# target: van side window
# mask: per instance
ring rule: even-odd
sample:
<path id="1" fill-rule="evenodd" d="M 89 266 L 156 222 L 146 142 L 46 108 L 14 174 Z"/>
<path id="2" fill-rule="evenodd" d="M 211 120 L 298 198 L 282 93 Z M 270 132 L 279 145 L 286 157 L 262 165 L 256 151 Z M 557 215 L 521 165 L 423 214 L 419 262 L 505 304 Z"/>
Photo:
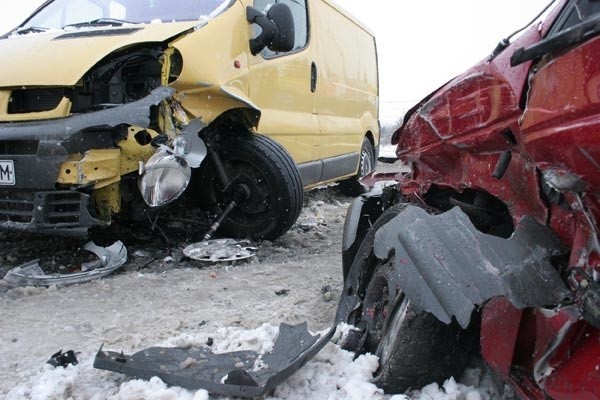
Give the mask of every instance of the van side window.
<path id="1" fill-rule="evenodd" d="M 273 4 L 283 3 L 290 7 L 293 17 L 295 29 L 295 42 L 294 47 L 290 52 L 282 53 L 274 52 L 266 48 L 260 53 L 265 58 L 271 58 L 284 55 L 298 51 L 305 47 L 308 42 L 308 16 L 306 0 L 255 0 L 254 7 L 262 12 L 266 13 Z"/>
<path id="2" fill-rule="evenodd" d="M 582 22 L 587 20 L 594 16 L 598 16 L 600 13 L 600 2 L 596 0 L 574 0 L 566 7 L 565 11 L 558 21 L 556 26 L 555 26 L 551 35 L 554 35 L 581 23 Z"/>

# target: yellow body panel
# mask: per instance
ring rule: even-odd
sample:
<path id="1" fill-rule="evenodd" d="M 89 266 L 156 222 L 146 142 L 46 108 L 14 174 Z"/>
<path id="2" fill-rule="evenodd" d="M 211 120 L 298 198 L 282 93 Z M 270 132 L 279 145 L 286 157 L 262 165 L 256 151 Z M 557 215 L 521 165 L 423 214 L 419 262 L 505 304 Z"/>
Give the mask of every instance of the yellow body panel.
<path id="1" fill-rule="evenodd" d="M 4 60 L 9 60 L 5 68 L 1 68 L 0 81 L 0 87 L 5 88 L 28 86 L 74 86 L 88 70 L 104 57 L 116 50 L 140 43 L 149 42 L 161 42 L 197 25 L 197 21 L 142 25 L 127 25 L 116 29 L 139 29 L 132 33 L 121 35 L 110 35 L 76 38 L 61 39 L 57 38 L 70 32 L 63 31 L 33 34 L 15 37 L 5 40 L 0 40 L 0 53 Z M 100 31 L 107 29 L 103 27 L 94 29 Z"/>
<path id="2" fill-rule="evenodd" d="M 119 182 L 115 182 L 105 186 L 94 191 L 93 195 L 100 214 L 99 216 L 101 220 L 110 221 L 112 215 L 121 211 L 121 199 Z"/>
<path id="3" fill-rule="evenodd" d="M 61 166 L 57 182 L 61 184 L 76 185 L 82 185 L 93 184 L 96 189 L 109 185 L 120 180 L 121 173 L 120 164 L 121 151 L 118 149 L 103 149 L 99 150 L 89 150 L 82 157 L 77 155 L 72 155 L 69 161 L 64 162 Z"/>
<path id="4" fill-rule="evenodd" d="M 128 135 L 126 139 L 119 142 L 118 145 L 121 150 L 119 164 L 119 175 L 123 175 L 134 172 L 139 171 L 139 161 L 146 161 L 155 153 L 155 148 L 149 145 L 141 146 L 135 141 L 135 134 L 144 130 L 138 127 L 130 127 L 128 130 Z M 149 133 L 153 138 L 158 134 L 152 130 L 146 129 L 145 131 Z"/>
<path id="5" fill-rule="evenodd" d="M 248 107 L 252 103 L 248 97 L 248 57 L 249 25 L 245 17 L 245 8 L 242 2 L 236 2 L 233 6 L 202 28 L 175 41 L 172 46 L 180 52 L 184 61 L 183 69 L 179 77 L 172 85 L 180 94 L 180 100 L 186 111 L 196 118 L 201 118 L 204 123 L 208 124 L 224 112 L 232 108 Z M 234 96 L 222 89 L 228 89 Z M 184 60 L 193 60 L 193 62 L 188 62 Z"/>
<path id="6" fill-rule="evenodd" d="M 377 64 L 374 39 L 370 33 L 330 2 L 323 0 L 308 1 L 309 21 L 309 40 L 305 48 L 294 53 L 267 59 L 260 55 L 251 58 L 250 65 L 251 74 L 250 97 L 260 107 L 262 114 L 257 131 L 273 137 L 285 146 L 298 164 L 359 152 L 363 138 L 370 131 L 376 147 L 379 143 L 378 104 L 378 85 Z M 315 92 L 311 92 L 311 66 L 314 62 L 317 72 L 317 86 Z"/>
<path id="7" fill-rule="evenodd" d="M 0 113 L 0 122 L 12 122 L 32 120 L 52 119 L 63 118 L 69 115 L 71 108 L 71 101 L 64 96 L 55 109 L 48 111 L 27 113 L 23 114 L 9 114 L 5 111 Z M 0 110 L 7 110 L 11 95 L 11 91 L 0 91 Z"/>

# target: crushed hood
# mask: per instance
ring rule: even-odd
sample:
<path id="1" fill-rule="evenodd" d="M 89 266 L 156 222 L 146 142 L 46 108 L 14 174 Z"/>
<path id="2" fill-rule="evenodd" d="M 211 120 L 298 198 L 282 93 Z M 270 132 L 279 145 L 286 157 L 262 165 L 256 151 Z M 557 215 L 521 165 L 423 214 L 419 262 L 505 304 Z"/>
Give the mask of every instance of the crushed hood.
<path id="1" fill-rule="evenodd" d="M 82 76 L 100 60 L 116 50 L 145 42 L 163 42 L 197 25 L 200 21 L 189 21 L 185 22 L 125 25 L 116 27 L 105 26 L 86 29 L 61 30 L 10 37 L 0 40 L 0 54 L 5 62 L 0 65 L 0 88 L 28 86 L 70 86 L 76 84 Z"/>

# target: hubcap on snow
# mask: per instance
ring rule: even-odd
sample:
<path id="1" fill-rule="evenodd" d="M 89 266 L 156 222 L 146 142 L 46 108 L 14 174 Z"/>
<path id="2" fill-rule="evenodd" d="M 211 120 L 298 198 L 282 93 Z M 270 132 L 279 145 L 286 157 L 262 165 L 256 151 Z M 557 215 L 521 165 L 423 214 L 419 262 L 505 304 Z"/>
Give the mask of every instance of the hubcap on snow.
<path id="1" fill-rule="evenodd" d="M 183 253 L 189 258 L 206 263 L 226 263 L 244 260 L 256 256 L 256 248 L 248 246 L 249 242 L 230 239 L 216 239 L 192 244 L 183 249 Z"/>

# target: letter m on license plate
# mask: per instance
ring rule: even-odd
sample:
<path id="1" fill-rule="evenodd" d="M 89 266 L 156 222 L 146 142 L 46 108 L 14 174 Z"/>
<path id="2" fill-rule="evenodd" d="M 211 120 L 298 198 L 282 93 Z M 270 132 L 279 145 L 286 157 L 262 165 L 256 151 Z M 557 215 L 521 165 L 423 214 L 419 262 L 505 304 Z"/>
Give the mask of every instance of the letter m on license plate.
<path id="1" fill-rule="evenodd" d="M 15 185 L 15 173 L 13 161 L 11 160 L 6 161 L 0 160 L 0 185 Z"/>

